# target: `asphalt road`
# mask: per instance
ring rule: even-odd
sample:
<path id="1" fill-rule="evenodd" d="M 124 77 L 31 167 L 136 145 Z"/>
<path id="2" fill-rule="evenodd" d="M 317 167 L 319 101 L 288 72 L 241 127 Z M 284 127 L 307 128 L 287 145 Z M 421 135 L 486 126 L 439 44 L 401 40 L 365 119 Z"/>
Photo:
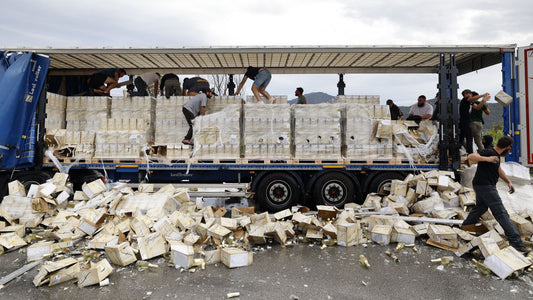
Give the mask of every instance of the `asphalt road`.
<path id="1" fill-rule="evenodd" d="M 417 240 L 418 253 L 407 247 L 399 251 L 395 251 L 395 245 L 385 246 L 370 244 L 366 247 L 360 245 L 348 248 L 333 246 L 321 249 L 320 245 L 300 244 L 283 248 L 276 244 L 255 251 L 253 264 L 247 267 L 230 269 L 221 264 L 207 266 L 205 270 L 198 269 L 194 272 L 176 270 L 167 260 L 161 257 L 149 261 L 159 265 L 157 269 L 141 270 L 134 266 L 117 267 L 109 277 L 110 285 L 102 287 L 96 286 L 80 288 L 72 281 L 49 287 L 34 287 L 32 280 L 37 273 L 38 267 L 10 282 L 0 291 L 0 299 L 227 299 L 227 293 L 240 292 L 240 299 L 441 299 L 520 299 L 533 298 L 533 286 L 532 273 L 526 273 L 517 278 L 502 280 L 496 276 L 480 274 L 469 258 L 457 258 L 447 266 L 430 261 L 432 259 L 450 255 L 449 252 L 426 245 Z M 0 255 L 0 279 L 19 268 L 25 264 L 25 249 Z M 365 254 L 370 264 L 370 268 L 363 267 L 359 261 L 360 254 Z M 398 256 L 400 262 L 395 262 L 386 253 L 388 249 Z"/>

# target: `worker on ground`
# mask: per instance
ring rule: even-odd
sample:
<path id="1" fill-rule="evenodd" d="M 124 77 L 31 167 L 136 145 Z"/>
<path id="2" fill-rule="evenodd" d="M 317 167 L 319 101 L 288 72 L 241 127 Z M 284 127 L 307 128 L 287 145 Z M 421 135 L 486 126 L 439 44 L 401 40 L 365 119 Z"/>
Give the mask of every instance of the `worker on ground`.
<path id="1" fill-rule="evenodd" d="M 408 120 L 413 120 L 419 122 L 422 120 L 426 120 L 431 118 L 433 113 L 433 106 L 430 104 L 426 102 L 426 96 L 421 94 L 418 98 L 417 102 L 418 103 L 411 106 L 409 111 L 409 115 L 407 119 Z"/>
<path id="2" fill-rule="evenodd" d="M 209 83 L 207 80 L 200 77 L 194 77 L 190 78 L 185 78 L 183 81 L 183 96 L 192 96 L 196 95 L 202 91 L 208 89 L 209 89 Z"/>
<path id="3" fill-rule="evenodd" d="M 492 149 L 487 149 L 481 150 L 477 153 L 469 154 L 467 158 L 471 162 L 478 163 L 476 172 L 472 182 L 476 197 L 476 204 L 462 224 L 462 228 L 467 231 L 475 231 L 475 225 L 483 214 L 490 208 L 492 214 L 503 229 L 510 245 L 519 251 L 524 253 L 528 252 L 515 225 L 512 222 L 504 206 L 496 188 L 496 184 L 500 178 L 506 182 L 509 188 L 509 193 L 514 193 L 514 187 L 512 183 L 500 166 L 500 157 L 504 157 L 510 151 L 513 141 L 512 137 L 504 136 L 498 140 L 497 145 Z"/>
<path id="4" fill-rule="evenodd" d="M 471 117 L 471 129 L 474 142 L 478 148 L 479 151 L 485 148 L 482 142 L 482 133 L 484 121 L 483 118 L 483 113 L 489 115 L 490 111 L 487 104 L 486 104 L 490 98 L 488 94 L 484 96 L 482 101 L 475 101 L 472 103 L 472 107 L 470 115 Z M 472 92 L 474 97 L 479 94 L 475 93 L 477 92 Z"/>
<path id="5" fill-rule="evenodd" d="M 134 85 L 137 91 L 128 90 L 129 96 L 148 96 L 148 89 L 153 87 L 154 91 L 154 97 L 158 98 L 157 97 L 158 93 L 159 81 L 161 76 L 160 73 L 153 73 L 145 73 L 138 76 L 134 79 Z"/>
<path id="6" fill-rule="evenodd" d="M 294 95 L 298 97 L 297 102 L 297 104 L 307 104 L 307 102 L 306 98 L 303 94 L 303 90 L 304 91 L 302 87 L 297 87 Z"/>
<path id="7" fill-rule="evenodd" d="M 249 66 L 244 76 L 239 85 L 235 94 L 239 94 L 248 78 L 254 80 L 253 84 L 251 89 L 255 97 L 258 102 L 262 102 L 261 95 L 265 96 L 267 100 L 271 103 L 275 103 L 277 99 L 273 97 L 266 91 L 266 87 L 267 87 L 271 80 L 271 72 L 265 68 L 258 68 Z"/>
<path id="8" fill-rule="evenodd" d="M 166 74 L 161 78 L 160 83 L 159 89 L 162 97 L 164 94 L 167 99 L 171 96 L 179 96 L 183 93 L 182 92 L 180 85 L 179 77 L 175 74 L 171 73 L 167 73 L 169 74 Z"/>
<path id="9" fill-rule="evenodd" d="M 386 102 L 386 103 L 389 107 L 390 110 L 391 120 L 403 120 L 403 114 L 399 107 L 395 104 L 394 103 L 392 99 L 388 99 Z"/>
<path id="10" fill-rule="evenodd" d="M 189 126 L 189 129 L 186 135 L 182 141 L 183 144 L 194 145 L 192 141 L 193 131 L 193 120 L 199 115 L 205 115 L 205 111 L 207 100 L 212 98 L 212 96 L 216 94 L 212 90 L 208 89 L 204 89 L 201 93 L 191 97 L 192 98 L 183 105 L 182 111 L 186 119 Z"/>
<path id="11" fill-rule="evenodd" d="M 471 89 L 465 89 L 462 93 L 463 98 L 460 102 L 459 112 L 460 116 L 459 124 L 460 132 L 459 142 L 466 148 L 466 152 L 469 154 L 473 153 L 473 139 L 471 127 L 471 120 L 470 111 L 472 103 L 478 99 L 489 94 L 487 93 L 481 95 L 473 96 Z"/>

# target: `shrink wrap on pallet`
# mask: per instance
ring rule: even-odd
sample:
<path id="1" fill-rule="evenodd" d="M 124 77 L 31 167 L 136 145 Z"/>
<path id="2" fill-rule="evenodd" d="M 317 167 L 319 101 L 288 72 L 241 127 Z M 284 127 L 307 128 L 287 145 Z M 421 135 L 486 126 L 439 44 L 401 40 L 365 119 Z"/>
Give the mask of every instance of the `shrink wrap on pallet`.
<path id="1" fill-rule="evenodd" d="M 240 111 L 241 105 L 234 104 L 232 105 L 227 105 L 224 110 L 216 113 L 197 117 L 194 121 L 194 140 L 195 144 L 194 148 L 193 157 L 200 159 L 236 159 L 240 158 Z"/>
<path id="2" fill-rule="evenodd" d="M 318 104 L 314 105 L 294 105 L 294 138 L 295 148 L 294 157 L 300 159 L 336 159 L 340 158 L 341 142 L 341 111 L 344 105 L 338 104 Z"/>
<path id="3" fill-rule="evenodd" d="M 290 120 L 291 122 L 290 107 L 288 104 L 271 105 L 266 105 L 262 103 L 248 103 L 243 107 L 244 132 L 243 130 L 244 150 L 244 157 L 252 159 L 268 159 L 272 158 L 283 159 L 289 159 L 291 156 L 290 148 L 291 132 Z"/>

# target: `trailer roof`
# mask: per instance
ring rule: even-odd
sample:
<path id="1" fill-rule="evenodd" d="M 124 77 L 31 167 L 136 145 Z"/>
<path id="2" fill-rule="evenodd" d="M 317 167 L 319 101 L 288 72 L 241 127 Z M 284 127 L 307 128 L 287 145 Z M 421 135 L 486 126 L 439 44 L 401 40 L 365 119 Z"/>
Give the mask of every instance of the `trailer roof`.
<path id="1" fill-rule="evenodd" d="M 51 60 L 50 75 L 80 75 L 92 73 L 96 70 L 113 67 L 125 68 L 129 74 L 137 74 L 149 71 L 173 72 L 179 74 L 241 74 L 248 65 L 266 67 L 273 73 L 284 74 L 362 73 L 437 73 L 440 62 L 440 53 L 455 54 L 459 75 L 478 70 L 501 62 L 502 52 L 515 52 L 516 44 L 505 45 L 407 46 L 257 46 L 222 47 L 143 48 L 18 48 L 4 49 L 8 51 L 31 51 L 49 56 Z M 449 64 L 449 54 L 445 58 Z"/>

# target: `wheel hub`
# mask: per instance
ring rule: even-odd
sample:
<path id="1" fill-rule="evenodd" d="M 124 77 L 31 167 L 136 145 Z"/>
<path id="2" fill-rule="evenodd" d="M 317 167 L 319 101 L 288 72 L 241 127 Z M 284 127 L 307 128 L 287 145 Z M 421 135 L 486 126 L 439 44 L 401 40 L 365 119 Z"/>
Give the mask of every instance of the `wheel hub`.
<path id="1" fill-rule="evenodd" d="M 342 186 L 340 184 L 336 183 L 331 183 L 327 185 L 326 185 L 324 189 L 324 197 L 330 202 L 337 202 L 341 200 L 344 196 L 344 190 Z"/>

